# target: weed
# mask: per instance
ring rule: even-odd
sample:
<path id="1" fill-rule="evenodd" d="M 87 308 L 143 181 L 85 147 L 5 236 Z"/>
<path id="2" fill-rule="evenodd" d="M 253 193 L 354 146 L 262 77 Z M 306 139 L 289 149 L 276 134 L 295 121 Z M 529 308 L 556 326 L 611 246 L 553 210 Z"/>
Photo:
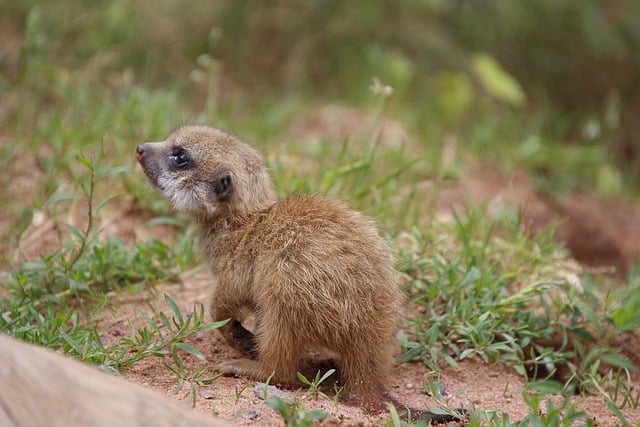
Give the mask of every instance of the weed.
<path id="1" fill-rule="evenodd" d="M 337 371 L 335 369 L 331 369 L 324 373 L 321 377 L 321 373 L 319 370 L 316 374 L 315 378 L 312 380 L 307 379 L 302 373 L 298 372 L 296 373 L 298 380 L 309 387 L 307 391 L 306 390 L 304 396 L 312 396 L 316 401 L 320 397 L 326 400 L 327 396 L 322 390 L 322 383 Z"/>
<path id="2" fill-rule="evenodd" d="M 251 387 L 255 386 L 255 384 L 253 383 L 248 383 L 241 387 L 235 386 L 234 392 L 235 402 L 237 404 L 242 396 L 245 390 L 246 390 Z"/>
<path id="3" fill-rule="evenodd" d="M 340 386 L 336 383 L 334 383 L 334 398 L 333 400 L 334 404 L 338 404 L 338 403 L 343 396 L 346 390 L 345 386 Z"/>
<path id="4" fill-rule="evenodd" d="M 176 349 L 182 350 L 192 355 L 201 362 L 206 362 L 204 355 L 196 348 L 183 342 L 185 339 L 195 334 L 209 331 L 223 326 L 228 320 L 207 324 L 203 324 L 205 316 L 203 304 L 194 308 L 193 314 L 184 316 L 170 296 L 165 295 L 165 300 L 174 315 L 171 320 L 162 312 L 158 312 L 158 323 L 143 313 L 143 317 L 147 320 L 146 325 L 136 329 L 132 328 L 131 335 L 122 338 L 123 352 L 115 361 L 117 366 L 126 368 L 142 358 L 153 356 L 164 356 L 170 353 L 174 354 Z"/>
<path id="5" fill-rule="evenodd" d="M 596 385 L 600 394 L 610 401 L 615 402 L 622 402 L 618 404 L 620 409 L 627 407 L 637 409 L 640 405 L 640 390 L 633 381 L 629 370 L 620 368 L 617 372 L 609 371 L 607 375 L 599 379 L 594 378 L 594 385 Z"/>
<path id="6" fill-rule="evenodd" d="M 315 422 L 320 421 L 328 417 L 328 414 L 323 411 L 315 410 L 308 411 L 299 399 L 294 399 L 291 403 L 287 403 L 284 399 L 275 396 L 267 399 L 267 403 L 282 416 L 287 427 L 311 427 Z"/>
<path id="7" fill-rule="evenodd" d="M 272 379 L 275 374 L 275 372 L 274 372 L 272 373 L 271 373 L 265 382 L 265 386 L 263 388 L 263 400 L 267 401 L 269 396 L 268 395 L 268 389 L 270 385 L 270 383 Z"/>
<path id="8" fill-rule="evenodd" d="M 543 402 L 540 394 L 535 392 L 531 392 L 523 391 L 523 400 L 530 406 L 530 412 L 523 420 L 515 424 L 516 426 L 539 425 L 544 425 L 549 426 L 553 425 L 562 426 L 569 426 L 579 421 L 583 422 L 587 426 L 594 426 L 593 420 L 583 411 L 579 411 L 570 396 L 564 396 L 561 406 L 557 406 L 549 399 Z"/>
<path id="9" fill-rule="evenodd" d="M 408 425 L 408 424 L 401 419 L 399 414 L 396 408 L 393 404 L 389 403 L 388 402 L 387 406 L 391 417 L 389 422 L 385 424 L 385 426 L 402 427 L 404 427 Z"/>
<path id="10" fill-rule="evenodd" d="M 189 402 L 195 407 L 199 389 L 209 385 L 221 376 L 221 374 L 208 377 L 204 377 L 204 373 L 206 368 L 206 363 L 196 368 L 195 366 L 187 367 L 185 363 L 178 354 L 178 350 L 179 346 L 175 345 L 172 350 L 172 359 L 175 365 L 173 366 L 168 363 L 164 363 L 165 367 L 176 375 L 177 380 L 175 394 L 179 393 L 182 389 L 185 381 L 188 381 L 189 385 L 186 395 Z M 193 350 L 189 352 L 193 354 Z"/>

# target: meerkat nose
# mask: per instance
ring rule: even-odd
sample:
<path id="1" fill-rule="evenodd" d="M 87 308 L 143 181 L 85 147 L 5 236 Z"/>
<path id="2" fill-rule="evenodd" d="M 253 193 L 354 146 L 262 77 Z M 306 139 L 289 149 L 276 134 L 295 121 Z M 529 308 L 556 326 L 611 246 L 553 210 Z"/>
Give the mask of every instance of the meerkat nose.
<path id="1" fill-rule="evenodd" d="M 139 162 L 141 162 L 144 157 L 145 153 L 143 146 L 144 145 L 138 145 L 136 148 L 136 157 Z"/>

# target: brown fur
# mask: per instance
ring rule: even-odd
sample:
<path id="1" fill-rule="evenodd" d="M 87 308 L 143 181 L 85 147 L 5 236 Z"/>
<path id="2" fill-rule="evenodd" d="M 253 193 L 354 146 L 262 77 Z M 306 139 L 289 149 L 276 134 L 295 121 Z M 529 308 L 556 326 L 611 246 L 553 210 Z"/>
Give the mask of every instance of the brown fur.
<path id="1" fill-rule="evenodd" d="M 227 360 L 217 368 L 225 374 L 247 375 L 263 382 L 273 373 L 272 382 L 294 384 L 303 351 L 309 347 L 325 348 L 335 353 L 345 383 L 370 410 L 379 410 L 387 398 L 384 388 L 391 366 L 401 298 L 390 252 L 371 221 L 343 203 L 316 196 L 294 195 L 278 200 L 260 155 L 252 148 L 235 137 L 217 129 L 201 126 L 188 126 L 176 130 L 164 142 L 143 144 L 137 147 L 137 156 L 148 177 L 172 202 L 176 209 L 192 213 L 199 223 L 201 246 L 215 279 L 211 311 L 213 320 L 233 319 L 220 330 L 228 342 L 256 359 Z M 255 334 L 245 330 L 241 324 L 244 307 L 255 313 Z M 184 152 L 191 163 L 177 169 L 173 159 Z"/>

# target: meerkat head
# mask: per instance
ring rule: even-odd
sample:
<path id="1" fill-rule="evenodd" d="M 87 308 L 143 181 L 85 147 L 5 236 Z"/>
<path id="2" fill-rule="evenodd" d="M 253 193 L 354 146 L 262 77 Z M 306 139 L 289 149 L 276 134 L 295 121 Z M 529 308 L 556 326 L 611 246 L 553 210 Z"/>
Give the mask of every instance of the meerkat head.
<path id="1" fill-rule="evenodd" d="M 136 156 L 150 182 L 155 186 L 169 199 L 176 210 L 188 212 L 205 219 L 225 215 L 239 215 L 260 209 L 276 199 L 271 180 L 263 165 L 262 157 L 256 150 L 236 137 L 218 129 L 205 126 L 184 126 L 171 133 L 165 141 L 145 143 L 137 146 Z"/>

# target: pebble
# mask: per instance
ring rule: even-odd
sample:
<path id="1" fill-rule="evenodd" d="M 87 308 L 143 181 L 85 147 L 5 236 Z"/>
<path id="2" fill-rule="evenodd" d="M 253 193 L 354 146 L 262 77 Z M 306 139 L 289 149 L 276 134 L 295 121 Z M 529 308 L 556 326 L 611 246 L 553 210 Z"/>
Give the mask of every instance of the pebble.
<path id="1" fill-rule="evenodd" d="M 262 400 L 265 400 L 265 394 L 267 399 L 274 397 L 279 397 L 286 401 L 287 403 L 291 403 L 293 399 L 292 398 L 289 393 L 281 390 L 276 387 L 271 385 L 267 385 L 266 383 L 258 382 L 254 387 L 254 393 L 256 397 Z M 264 392 L 266 387 L 266 393 Z"/>
<path id="2" fill-rule="evenodd" d="M 199 392 L 200 396 L 205 399 L 214 399 L 215 397 L 215 395 L 211 392 L 204 390 Z"/>
<path id="3" fill-rule="evenodd" d="M 257 419 L 259 415 L 258 411 L 254 409 L 251 409 L 244 411 L 241 416 L 241 417 L 246 419 L 253 420 Z"/>

